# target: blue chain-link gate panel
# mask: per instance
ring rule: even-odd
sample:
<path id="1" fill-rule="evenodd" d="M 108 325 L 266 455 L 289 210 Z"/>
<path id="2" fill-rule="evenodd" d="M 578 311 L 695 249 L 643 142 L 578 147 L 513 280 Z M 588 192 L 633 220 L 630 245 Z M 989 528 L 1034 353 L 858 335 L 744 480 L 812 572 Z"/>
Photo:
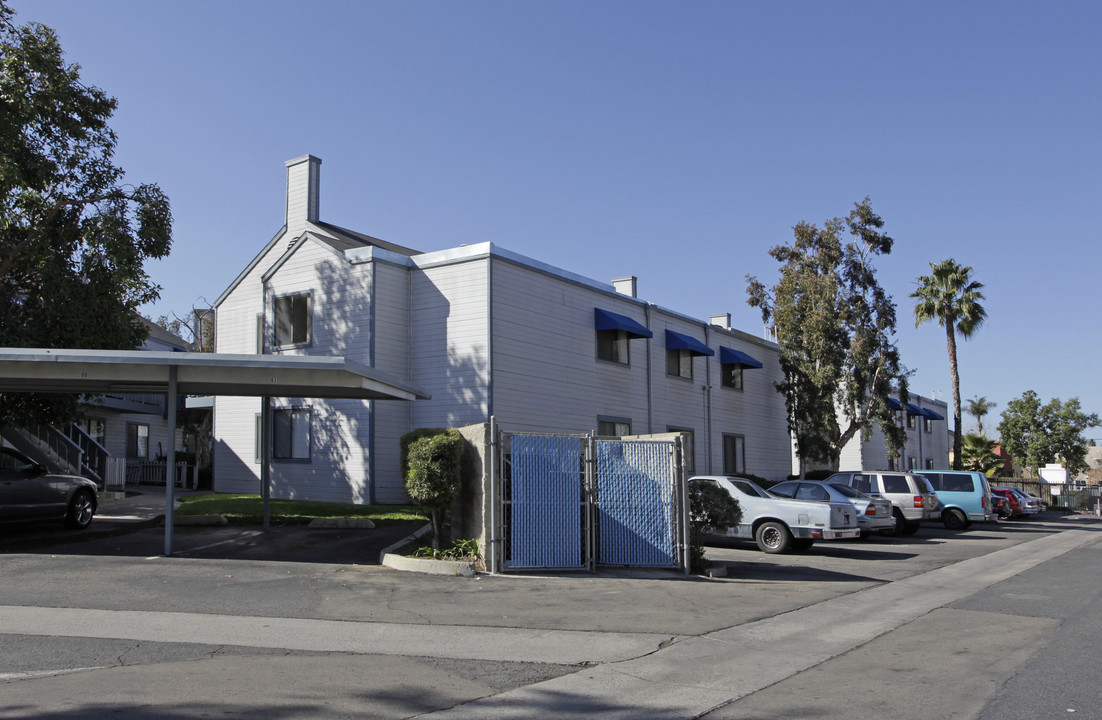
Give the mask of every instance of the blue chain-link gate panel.
<path id="1" fill-rule="evenodd" d="M 586 565 L 583 540 L 585 508 L 582 437 L 511 435 L 506 512 L 509 545 L 505 564 L 508 569 L 583 569 Z"/>
<path id="2" fill-rule="evenodd" d="M 661 567 L 680 567 L 675 539 L 676 531 L 675 471 L 671 455 L 672 443 L 664 441 L 616 441 L 596 440 L 598 497 L 599 563 L 607 565 Z"/>

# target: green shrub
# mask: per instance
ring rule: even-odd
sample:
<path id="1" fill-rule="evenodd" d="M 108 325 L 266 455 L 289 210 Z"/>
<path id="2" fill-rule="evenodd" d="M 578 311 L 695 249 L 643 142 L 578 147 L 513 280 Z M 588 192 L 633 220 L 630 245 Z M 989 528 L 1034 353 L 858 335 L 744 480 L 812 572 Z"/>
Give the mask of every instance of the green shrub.
<path id="1" fill-rule="evenodd" d="M 457 429 L 441 430 L 418 430 L 402 437 L 402 463 L 406 490 L 411 499 L 430 515 L 434 536 L 434 547 L 439 547 L 445 517 L 460 487 L 463 440 Z"/>
<path id="2" fill-rule="evenodd" d="M 690 538 L 690 569 L 694 572 L 701 572 L 704 568 L 704 559 L 703 536 L 708 528 L 722 528 L 736 526 L 742 521 L 742 511 L 738 501 L 731 497 L 729 493 L 712 482 L 694 482 L 689 484 Z"/>

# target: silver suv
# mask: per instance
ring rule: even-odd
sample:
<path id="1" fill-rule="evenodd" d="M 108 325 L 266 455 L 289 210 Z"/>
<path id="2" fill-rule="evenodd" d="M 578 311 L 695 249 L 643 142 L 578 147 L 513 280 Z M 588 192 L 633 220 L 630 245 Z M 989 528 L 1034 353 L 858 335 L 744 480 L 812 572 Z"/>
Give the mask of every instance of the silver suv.
<path id="1" fill-rule="evenodd" d="M 918 530 L 923 521 L 937 519 L 939 503 L 936 494 L 932 492 L 924 478 L 917 474 L 897 471 L 854 471 L 834 473 L 824 481 L 830 483 L 843 484 L 870 495 L 882 497 L 891 501 L 896 522 L 896 532 L 901 535 L 912 535 Z"/>

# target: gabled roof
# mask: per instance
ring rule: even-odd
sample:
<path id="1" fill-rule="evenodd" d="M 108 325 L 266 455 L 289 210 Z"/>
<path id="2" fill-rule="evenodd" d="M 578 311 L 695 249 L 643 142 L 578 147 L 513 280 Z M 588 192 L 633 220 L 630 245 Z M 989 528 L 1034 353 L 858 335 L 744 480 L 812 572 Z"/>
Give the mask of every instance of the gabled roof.
<path id="1" fill-rule="evenodd" d="M 149 338 L 178 349 L 182 351 L 192 351 L 195 349 L 193 344 L 178 336 L 145 317 L 140 318 L 149 331 Z"/>
<path id="2" fill-rule="evenodd" d="M 373 246 L 393 252 L 408 256 L 422 254 L 421 251 L 415 250 L 379 239 L 374 237 L 324 222 L 309 223 L 315 226 L 320 230 L 332 236 L 331 240 L 322 236 L 318 236 L 335 249 L 342 251 L 349 249 L 367 246 Z"/>
<path id="3" fill-rule="evenodd" d="M 347 251 L 367 247 L 375 247 L 408 257 L 422 254 L 421 252 L 328 223 L 319 221 L 315 223 L 307 223 L 307 231 L 315 241 L 323 243 L 339 254 L 343 254 Z M 213 306 L 217 308 L 226 298 L 278 243 L 283 242 L 287 229 L 285 225 L 264 247 L 216 300 Z"/>

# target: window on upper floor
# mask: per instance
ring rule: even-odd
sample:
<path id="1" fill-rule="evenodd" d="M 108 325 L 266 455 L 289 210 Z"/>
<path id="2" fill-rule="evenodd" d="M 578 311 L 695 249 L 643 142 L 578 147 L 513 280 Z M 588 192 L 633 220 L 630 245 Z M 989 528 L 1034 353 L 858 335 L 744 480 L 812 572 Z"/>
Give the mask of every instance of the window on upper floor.
<path id="1" fill-rule="evenodd" d="M 743 366 L 731 364 L 723 364 L 721 367 L 721 383 L 723 387 L 739 390 L 743 390 Z"/>
<path id="2" fill-rule="evenodd" d="M 743 379 L 744 369 L 759 369 L 763 367 L 762 363 L 746 353 L 727 347 L 721 347 L 719 355 L 721 371 L 721 386 L 740 391 L 744 388 Z"/>
<path id="3" fill-rule="evenodd" d="M 629 338 L 625 330 L 612 329 L 610 330 L 597 330 L 597 356 L 599 360 L 626 365 L 630 364 L 629 343 Z"/>
<path id="4" fill-rule="evenodd" d="M 603 361 L 624 365 L 630 365 L 629 341 L 634 338 L 651 338 L 654 334 L 641 324 L 629 317 L 595 307 L 594 317 L 597 345 L 597 359 Z"/>
<path id="5" fill-rule="evenodd" d="M 274 344 L 276 348 L 308 345 L 311 341 L 311 314 L 312 298 L 309 292 L 275 298 L 274 309 Z"/>
<path id="6" fill-rule="evenodd" d="M 928 434 L 932 433 L 933 427 L 933 420 L 927 416 L 923 418 L 925 432 Z"/>
<path id="7" fill-rule="evenodd" d="M 704 343 L 690 336 L 667 329 L 666 334 L 667 364 L 667 374 L 692 380 L 693 374 L 693 356 L 713 356 L 716 352 Z"/>
<path id="8" fill-rule="evenodd" d="M 693 375 L 693 355 L 688 349 L 667 349 L 667 374 L 688 379 L 692 379 Z"/>

